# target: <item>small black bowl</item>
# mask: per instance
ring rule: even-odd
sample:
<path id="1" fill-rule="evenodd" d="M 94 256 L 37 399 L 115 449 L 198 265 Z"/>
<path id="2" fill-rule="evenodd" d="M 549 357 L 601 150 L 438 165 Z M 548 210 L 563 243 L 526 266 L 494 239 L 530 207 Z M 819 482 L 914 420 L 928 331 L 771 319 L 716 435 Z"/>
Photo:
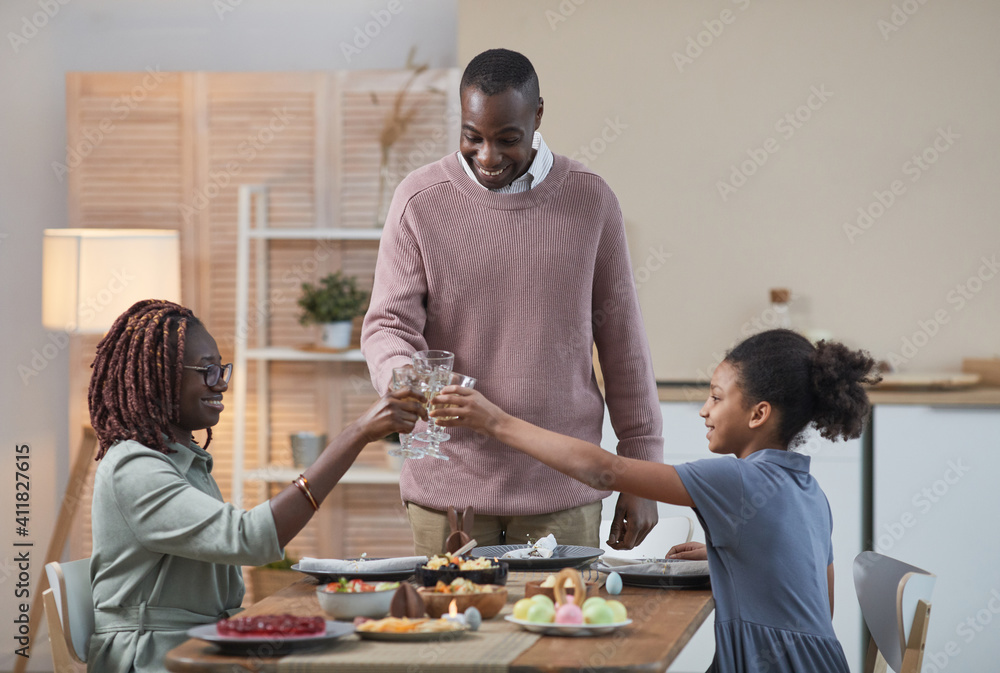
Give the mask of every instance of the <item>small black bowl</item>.
<path id="1" fill-rule="evenodd" d="M 507 580 L 509 567 L 507 563 L 502 561 L 490 568 L 471 570 L 462 570 L 445 568 L 431 569 L 421 566 L 415 568 L 415 578 L 418 586 L 433 587 L 440 581 L 449 584 L 455 579 L 460 577 L 477 584 L 484 584 L 505 585 Z"/>

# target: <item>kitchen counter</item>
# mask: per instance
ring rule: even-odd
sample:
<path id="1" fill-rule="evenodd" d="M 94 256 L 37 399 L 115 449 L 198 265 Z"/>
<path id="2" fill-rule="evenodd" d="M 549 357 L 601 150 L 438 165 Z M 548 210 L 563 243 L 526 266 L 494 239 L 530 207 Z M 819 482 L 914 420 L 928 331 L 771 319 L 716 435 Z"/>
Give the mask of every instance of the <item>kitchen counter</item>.
<path id="1" fill-rule="evenodd" d="M 1000 387 L 976 386 L 978 387 L 952 390 L 881 390 L 875 389 L 868 391 L 871 404 L 896 405 L 952 406 L 973 407 L 1000 407 Z M 702 382 L 657 381 L 659 402 L 703 402 L 708 396 L 708 385 Z"/>

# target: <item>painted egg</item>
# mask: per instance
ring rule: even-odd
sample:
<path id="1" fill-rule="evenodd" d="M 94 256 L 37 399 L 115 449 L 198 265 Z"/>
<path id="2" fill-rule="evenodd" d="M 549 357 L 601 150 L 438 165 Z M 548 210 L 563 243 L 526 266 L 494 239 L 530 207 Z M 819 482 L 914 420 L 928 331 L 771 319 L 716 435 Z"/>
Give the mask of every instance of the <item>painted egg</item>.
<path id="1" fill-rule="evenodd" d="M 468 626 L 471 631 L 477 631 L 482 623 L 482 617 L 480 612 L 475 606 L 471 606 L 463 613 Z"/>
<path id="2" fill-rule="evenodd" d="M 620 575 L 616 572 L 610 572 L 605 583 L 605 587 L 608 593 L 612 595 L 618 595 L 621 593 L 623 586 L 623 582 Z"/>
<path id="3" fill-rule="evenodd" d="M 584 620 L 581 608 L 574 603 L 568 603 L 560 605 L 556 612 L 554 623 L 561 624 L 583 624 Z"/>

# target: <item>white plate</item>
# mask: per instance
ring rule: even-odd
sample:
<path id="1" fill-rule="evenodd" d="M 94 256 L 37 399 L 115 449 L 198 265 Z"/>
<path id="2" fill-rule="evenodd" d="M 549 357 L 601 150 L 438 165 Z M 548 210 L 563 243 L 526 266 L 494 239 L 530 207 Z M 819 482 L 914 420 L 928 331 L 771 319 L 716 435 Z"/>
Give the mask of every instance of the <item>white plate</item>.
<path id="1" fill-rule="evenodd" d="M 529 631 L 554 636 L 583 637 L 605 635 L 632 623 L 631 619 L 616 623 L 608 624 L 583 624 L 577 625 L 531 622 L 517 619 L 508 615 L 504 619 Z"/>

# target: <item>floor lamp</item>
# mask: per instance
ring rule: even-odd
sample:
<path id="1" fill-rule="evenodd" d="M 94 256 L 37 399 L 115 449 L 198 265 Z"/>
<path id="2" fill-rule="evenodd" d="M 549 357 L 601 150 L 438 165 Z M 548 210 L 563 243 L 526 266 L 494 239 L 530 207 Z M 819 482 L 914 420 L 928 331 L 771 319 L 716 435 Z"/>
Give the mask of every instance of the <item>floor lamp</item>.
<path id="1" fill-rule="evenodd" d="M 46 229 L 43 233 L 43 324 L 46 329 L 73 334 L 103 334 L 110 328 L 116 318 L 136 301 L 151 298 L 180 301 L 180 247 L 178 231 L 145 229 Z M 58 561 L 62 555 L 94 456 L 97 441 L 93 428 L 84 426 L 81 444 L 73 460 L 67 487 L 47 549 L 44 563 Z M 29 618 L 29 643 L 33 644 L 42 604 L 39 598 L 47 586 L 46 576 L 42 572 L 39 586 L 33 595 Z M 29 660 L 25 657 L 16 657 L 14 673 L 23 673 Z"/>

